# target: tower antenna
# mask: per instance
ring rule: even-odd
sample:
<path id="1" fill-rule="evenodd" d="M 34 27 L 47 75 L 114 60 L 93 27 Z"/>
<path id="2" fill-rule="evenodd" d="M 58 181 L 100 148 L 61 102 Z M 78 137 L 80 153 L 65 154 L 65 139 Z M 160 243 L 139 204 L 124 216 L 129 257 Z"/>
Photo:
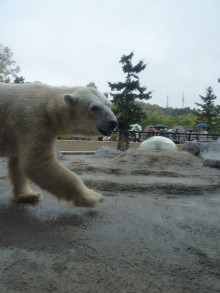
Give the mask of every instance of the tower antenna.
<path id="1" fill-rule="evenodd" d="M 169 105 L 169 97 L 167 92 L 167 102 L 166 106 L 168 109 Z"/>
<path id="2" fill-rule="evenodd" d="M 184 92 L 183 90 L 182 101 L 182 108 L 184 108 L 184 100 L 185 100 L 184 96 Z"/>

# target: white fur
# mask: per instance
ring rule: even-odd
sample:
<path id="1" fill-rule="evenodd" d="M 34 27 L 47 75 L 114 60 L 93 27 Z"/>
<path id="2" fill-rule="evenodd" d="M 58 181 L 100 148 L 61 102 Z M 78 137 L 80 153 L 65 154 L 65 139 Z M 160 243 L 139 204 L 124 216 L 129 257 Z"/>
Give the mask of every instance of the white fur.
<path id="1" fill-rule="evenodd" d="M 86 206 L 93 206 L 100 200 L 101 196 L 86 187 L 78 176 L 61 165 L 56 158 L 54 151 L 54 145 L 57 136 L 69 134 L 84 136 L 100 136 L 100 131 L 103 133 L 111 133 L 112 129 L 111 123 L 116 124 L 116 119 L 110 108 L 111 105 L 101 93 L 95 89 L 83 87 L 52 87 L 40 84 L 27 84 L 23 85 L 7 84 L 0 83 L 0 156 L 5 156 L 9 157 L 9 173 L 14 195 L 17 200 L 31 202 L 35 201 L 39 199 L 39 195 L 30 189 L 28 179 L 30 179 L 42 188 L 47 190 L 59 198 L 74 202 L 75 205 Z"/>

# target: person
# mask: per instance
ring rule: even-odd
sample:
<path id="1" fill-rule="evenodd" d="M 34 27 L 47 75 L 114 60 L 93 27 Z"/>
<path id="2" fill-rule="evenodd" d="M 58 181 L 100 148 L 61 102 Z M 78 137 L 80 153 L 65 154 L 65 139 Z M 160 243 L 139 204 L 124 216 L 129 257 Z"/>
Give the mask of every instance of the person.
<path id="1" fill-rule="evenodd" d="M 136 126 L 132 136 L 133 140 L 133 142 L 141 142 L 141 138 L 138 126 Z"/>
<path id="2" fill-rule="evenodd" d="M 216 139 L 220 138 L 220 135 L 217 129 L 215 132 L 214 138 L 213 136 L 213 140 L 218 140 Z"/>
<path id="3" fill-rule="evenodd" d="M 193 141 L 198 140 L 197 130 L 198 129 L 194 128 L 191 135 L 190 140 Z"/>
<path id="4" fill-rule="evenodd" d="M 188 130 L 190 131 L 186 132 L 187 134 L 186 139 L 187 137 L 187 141 L 191 141 L 192 130 Z"/>
<path id="5" fill-rule="evenodd" d="M 111 139 L 111 137 L 109 136 L 105 136 L 104 138 L 103 136 L 103 141 L 110 141 Z"/>
<path id="6" fill-rule="evenodd" d="M 199 133 L 201 134 L 203 134 L 199 136 L 199 140 L 202 141 L 203 141 L 207 140 L 207 136 L 208 132 L 207 132 L 206 128 L 202 128 L 204 129 Z"/>
<path id="7" fill-rule="evenodd" d="M 155 132 L 155 130 L 151 125 L 150 129 L 150 133 L 152 137 L 153 136 Z"/>
<path id="8" fill-rule="evenodd" d="M 177 128 L 175 132 L 172 136 L 173 140 L 175 144 L 179 144 L 180 136 L 179 129 Z"/>
<path id="9" fill-rule="evenodd" d="M 163 136 L 169 138 L 168 129 L 166 128 L 164 128 L 162 135 Z"/>
<path id="10" fill-rule="evenodd" d="M 146 136 L 144 137 L 147 138 L 148 138 L 154 135 L 155 133 L 154 128 L 151 126 Z"/>
<path id="11" fill-rule="evenodd" d="M 162 136 L 163 133 L 163 129 L 158 129 L 156 136 L 157 135 L 158 136 Z"/>

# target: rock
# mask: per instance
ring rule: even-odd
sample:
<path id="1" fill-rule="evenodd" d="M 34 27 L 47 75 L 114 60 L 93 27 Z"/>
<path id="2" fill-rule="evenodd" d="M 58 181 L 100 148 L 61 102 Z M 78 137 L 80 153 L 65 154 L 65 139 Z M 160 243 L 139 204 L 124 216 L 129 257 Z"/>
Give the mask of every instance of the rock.
<path id="1" fill-rule="evenodd" d="M 208 149 L 208 141 L 201 142 L 197 141 L 185 141 L 183 145 L 182 151 L 183 149 L 183 151 L 187 151 L 189 152 L 196 156 L 200 154 L 200 152 Z"/>
<path id="2" fill-rule="evenodd" d="M 62 160 L 63 158 L 63 156 L 61 152 L 57 149 L 55 149 L 55 152 L 58 159 Z"/>
<path id="3" fill-rule="evenodd" d="M 220 168 L 220 152 L 218 153 L 206 152 L 202 152 L 200 155 L 201 158 L 204 166 L 214 167 L 216 168 Z"/>
<path id="4" fill-rule="evenodd" d="M 200 152 L 200 156 L 204 165 L 206 166 L 220 168 L 220 141 L 217 141 L 213 143 L 209 143 L 205 151 Z"/>
<path id="5" fill-rule="evenodd" d="M 113 158 L 119 155 L 120 153 L 121 155 L 121 151 L 113 149 L 113 148 L 107 146 L 103 146 L 101 147 L 95 152 L 94 157 L 101 158 L 99 157 L 109 158 Z"/>
<path id="6" fill-rule="evenodd" d="M 186 141 L 183 146 L 183 151 L 187 151 L 195 155 L 199 155 L 200 159 L 201 158 L 203 165 L 207 166 L 212 167 L 220 168 L 220 141 L 202 141 L 204 142 L 194 141 L 190 142 Z"/>

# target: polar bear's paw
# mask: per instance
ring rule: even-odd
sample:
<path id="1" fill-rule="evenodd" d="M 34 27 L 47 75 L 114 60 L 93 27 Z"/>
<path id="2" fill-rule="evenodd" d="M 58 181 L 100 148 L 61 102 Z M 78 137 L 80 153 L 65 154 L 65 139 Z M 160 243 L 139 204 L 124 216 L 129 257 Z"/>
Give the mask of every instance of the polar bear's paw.
<path id="1" fill-rule="evenodd" d="M 21 203 L 36 203 L 40 201 L 41 199 L 42 201 L 42 195 L 39 193 L 33 193 L 26 195 L 22 195 L 15 197 L 15 201 Z"/>
<path id="2" fill-rule="evenodd" d="M 96 206 L 104 200 L 103 196 L 97 193 L 90 189 L 86 188 L 86 189 L 83 194 L 79 197 L 79 196 L 75 199 L 75 203 L 74 201 L 75 206 L 82 207 L 94 207 Z"/>

